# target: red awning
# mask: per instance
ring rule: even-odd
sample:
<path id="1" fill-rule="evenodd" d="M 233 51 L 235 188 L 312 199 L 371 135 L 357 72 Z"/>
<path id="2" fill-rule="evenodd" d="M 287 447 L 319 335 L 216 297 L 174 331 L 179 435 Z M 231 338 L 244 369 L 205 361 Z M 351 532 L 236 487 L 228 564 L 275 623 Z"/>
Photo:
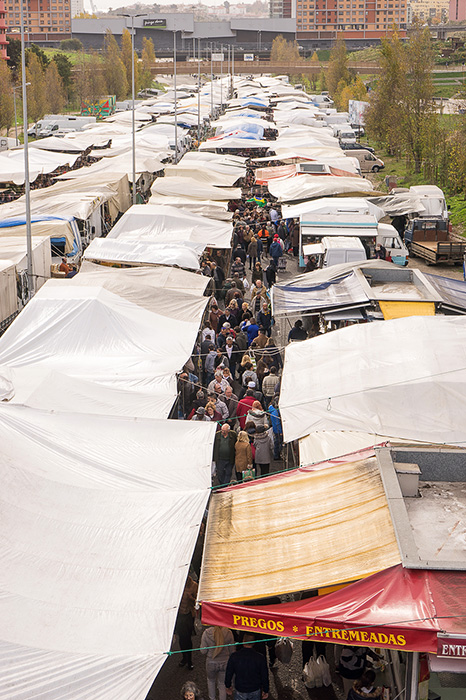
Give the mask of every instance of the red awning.
<path id="1" fill-rule="evenodd" d="M 261 606 L 257 607 L 223 603 L 202 603 L 202 623 L 275 635 L 333 643 L 437 653 L 437 633 L 466 634 L 466 571 L 443 571 L 407 569 L 397 565 L 348 586 L 326 596 L 277 605 Z"/>

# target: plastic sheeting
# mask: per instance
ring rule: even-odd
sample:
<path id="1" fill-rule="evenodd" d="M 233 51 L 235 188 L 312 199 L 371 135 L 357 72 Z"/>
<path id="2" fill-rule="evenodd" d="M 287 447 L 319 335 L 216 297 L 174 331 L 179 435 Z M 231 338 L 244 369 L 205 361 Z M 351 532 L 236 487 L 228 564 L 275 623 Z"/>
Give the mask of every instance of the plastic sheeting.
<path id="1" fill-rule="evenodd" d="M 210 465 L 215 425 L 206 423 L 143 420 L 34 410 L 0 403 L 0 466 L 2 477 L 2 524 L 0 592 L 0 699 L 23 700 L 33 698 L 98 700 L 140 700 L 146 695 L 170 648 L 174 623 L 198 531 L 210 491 Z"/>
<path id="2" fill-rule="evenodd" d="M 466 317 L 415 316 L 380 323 L 355 325 L 302 342 L 289 345 L 286 350 L 281 389 L 280 406 L 285 440 L 290 441 L 319 430 L 351 430 L 431 443 L 466 445 L 466 429 L 463 418 L 466 410 Z"/>
<path id="3" fill-rule="evenodd" d="M 457 309 L 462 309 L 466 310 L 466 283 L 462 281 L 440 276 L 424 273 L 430 283 L 443 299 L 443 304 Z"/>
<path id="4" fill-rule="evenodd" d="M 198 597 L 199 601 L 243 601 L 338 584 L 364 577 L 401 561 L 385 495 L 375 456 L 370 453 L 292 471 L 216 492 L 211 499 Z"/>
<path id="5" fill-rule="evenodd" d="M 215 221 L 191 212 L 187 212 L 175 207 L 145 204 L 132 206 L 119 220 L 109 233 L 107 239 L 116 239 L 125 241 L 166 243 L 183 242 L 188 241 L 218 248 L 231 248 L 232 227 L 231 223 Z"/>
<path id="6" fill-rule="evenodd" d="M 373 202 L 362 197 L 353 198 L 349 197 L 341 198 L 325 198 L 293 205 L 284 205 L 282 208 L 282 214 L 283 218 L 295 218 L 309 214 L 335 214 L 367 214 L 375 216 L 379 222 L 385 215 L 384 210 L 372 203 Z"/>
<path id="7" fill-rule="evenodd" d="M 130 199 L 129 184 L 127 175 L 119 175 L 99 173 L 84 179 L 58 182 L 50 187 L 35 190 L 31 191 L 31 210 L 33 215 L 43 215 L 61 217 L 72 217 L 82 220 L 87 220 L 102 203 L 107 202 L 112 220 L 116 218 L 119 212 L 124 212 L 130 205 Z M 17 216 L 24 216 L 25 199 L 24 195 L 17 200 L 0 206 L 0 219 L 9 218 Z"/>
<path id="8" fill-rule="evenodd" d="M 201 151 L 214 151 L 217 149 L 237 150 L 262 149 L 269 149 L 273 147 L 273 142 L 266 140 L 257 140 L 250 138 L 245 139 L 232 137 L 231 136 L 218 140 L 214 140 L 210 139 L 200 144 L 199 149 Z"/>
<path id="9" fill-rule="evenodd" d="M 208 603 L 203 606 L 202 619 L 204 623 L 251 631 L 255 631 L 260 619 L 262 629 L 273 635 L 300 638 L 321 642 L 403 650 L 436 653 L 439 633 L 445 632 L 453 637 L 466 632 L 466 573 L 461 571 L 410 570 L 396 565 L 319 599 L 309 599 L 269 606 L 236 606 L 217 603 Z"/>
<path id="10" fill-rule="evenodd" d="M 42 408 L 64 410 L 71 405 L 75 411 L 91 414 L 121 415 L 158 418 L 167 418 L 176 397 L 176 373 L 190 357 L 207 299 L 160 289 L 154 295 L 154 284 L 144 284 L 144 279 L 118 270 L 106 270 L 87 280 L 80 274 L 70 280 L 50 280 L 31 300 L 0 340 L 0 374 L 9 373 L 15 393 L 13 401 Z M 151 279 L 149 269 L 144 277 Z"/>
<path id="11" fill-rule="evenodd" d="M 281 202 L 297 201 L 334 195 L 359 192 L 366 194 L 373 190 L 373 186 L 370 181 L 362 178 L 333 176 L 319 177 L 303 174 L 298 177 L 281 180 L 270 181 L 269 186 L 269 192 Z"/>
<path id="12" fill-rule="evenodd" d="M 161 243 L 142 241 L 126 241 L 117 239 L 101 238 L 94 238 L 83 254 L 83 260 L 111 263 L 122 263 L 140 265 L 175 265 L 190 270 L 197 270 L 199 266 L 199 260 L 206 245 L 198 244 L 187 241 L 185 242 Z"/>
<path id="13" fill-rule="evenodd" d="M 164 166 L 165 177 L 187 177 L 206 184 L 233 187 L 238 180 L 246 175 L 246 168 L 234 168 L 228 165 L 222 165 L 205 161 L 188 161 L 185 163 L 179 163 L 175 165 Z"/>
<path id="14" fill-rule="evenodd" d="M 209 184 L 203 183 L 191 178 L 185 177 L 171 177 L 167 178 L 157 178 L 150 189 L 153 195 L 173 196 L 174 197 L 180 196 L 194 200 L 210 200 L 227 202 L 227 200 L 241 199 L 241 188 L 217 187 Z"/>

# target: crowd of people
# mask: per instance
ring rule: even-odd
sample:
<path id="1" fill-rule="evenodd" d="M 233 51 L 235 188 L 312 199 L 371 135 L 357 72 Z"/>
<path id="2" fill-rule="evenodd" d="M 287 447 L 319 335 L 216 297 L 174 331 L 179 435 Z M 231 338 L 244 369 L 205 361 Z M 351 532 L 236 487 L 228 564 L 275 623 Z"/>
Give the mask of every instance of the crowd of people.
<path id="1" fill-rule="evenodd" d="M 212 467 L 212 484 L 222 486 L 264 476 L 270 473 L 272 462 L 280 459 L 283 441 L 281 420 L 278 402 L 283 362 L 282 354 L 274 339 L 274 319 L 271 312 L 270 289 L 276 281 L 277 271 L 285 268 L 286 255 L 298 256 L 299 228 L 293 220 L 283 221 L 278 205 L 259 197 L 257 193 L 230 204 L 234 225 L 231 260 L 218 251 L 204 256 L 201 268 L 203 274 L 212 278 L 212 295 L 207 314 L 191 359 L 179 376 L 178 417 L 187 420 L 216 422 Z M 269 690 L 269 670 L 276 662 L 275 641 L 221 627 L 208 627 L 202 634 L 200 650 L 206 657 L 206 677 L 209 700 L 225 700 L 234 693 L 235 700 L 266 700 Z M 346 696 L 351 700 L 365 700 L 381 697 L 382 689 L 374 685 L 375 674 L 368 666 L 369 650 L 343 646 L 337 665 Z M 193 671 L 193 638 L 195 630 L 197 582 L 203 548 L 199 546 L 198 566 L 192 565 L 179 610 L 175 629 L 181 650 L 180 666 Z M 297 320 L 288 335 L 288 342 L 303 340 L 319 332 L 318 327 L 306 331 L 301 320 Z M 203 700 L 201 691 L 195 682 L 188 680 L 181 688 L 181 700 Z M 326 645 L 302 642 L 302 666 L 316 653 L 325 655 Z"/>

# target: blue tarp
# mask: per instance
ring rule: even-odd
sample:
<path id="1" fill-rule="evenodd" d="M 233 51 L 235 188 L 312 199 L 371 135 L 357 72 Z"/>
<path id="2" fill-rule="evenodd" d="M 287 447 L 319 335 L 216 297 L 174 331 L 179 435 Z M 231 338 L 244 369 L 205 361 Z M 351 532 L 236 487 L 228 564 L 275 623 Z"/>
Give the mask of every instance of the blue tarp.
<path id="1" fill-rule="evenodd" d="M 235 123 L 234 129 L 228 129 L 228 125 L 225 125 L 224 132 L 222 132 L 227 134 L 239 131 L 254 134 L 257 138 L 262 139 L 264 134 L 264 127 L 254 123 L 242 122 L 240 123 Z"/>
<path id="2" fill-rule="evenodd" d="M 1 220 L 0 221 L 0 228 L 9 228 L 24 225 L 26 225 L 26 216 Z M 61 216 L 31 216 L 31 223 L 57 220 L 62 220 L 71 222 L 75 221 L 73 217 Z"/>

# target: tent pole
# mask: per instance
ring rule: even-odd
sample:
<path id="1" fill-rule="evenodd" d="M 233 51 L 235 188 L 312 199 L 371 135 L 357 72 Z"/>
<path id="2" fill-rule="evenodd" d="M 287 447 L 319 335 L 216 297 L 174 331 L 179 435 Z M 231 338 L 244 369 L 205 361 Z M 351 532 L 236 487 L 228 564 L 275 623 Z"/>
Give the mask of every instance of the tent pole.
<path id="1" fill-rule="evenodd" d="M 406 689 L 406 695 L 405 700 L 419 700 L 419 652 L 409 652 L 407 656 L 406 675 L 406 681 L 405 685 Z"/>

